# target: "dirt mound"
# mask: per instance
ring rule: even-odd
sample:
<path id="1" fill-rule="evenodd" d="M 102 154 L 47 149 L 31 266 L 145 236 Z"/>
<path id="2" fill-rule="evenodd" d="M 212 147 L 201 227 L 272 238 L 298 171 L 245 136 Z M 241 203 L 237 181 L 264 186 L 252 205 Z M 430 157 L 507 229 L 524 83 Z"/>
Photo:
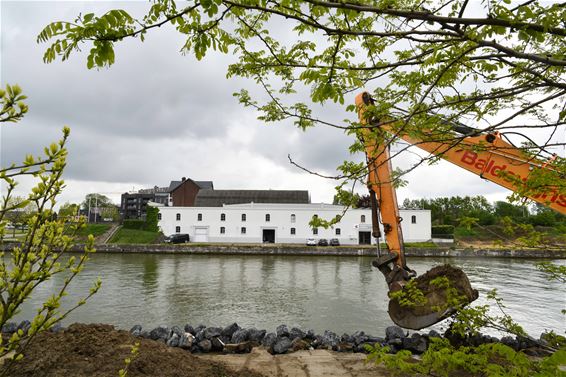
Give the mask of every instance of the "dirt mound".
<path id="1" fill-rule="evenodd" d="M 447 304 L 457 298 L 459 303 L 464 305 L 470 303 L 478 298 L 478 291 L 473 289 L 465 273 L 460 269 L 447 264 L 435 267 L 413 280 L 416 288 L 424 294 L 424 301 L 411 306 L 401 305 L 398 300 L 392 299 L 389 304 L 389 313 L 394 322 L 400 326 L 413 329 L 420 329 L 431 325 L 449 316 L 455 312 L 455 308 Z M 448 280 L 436 282 L 437 284 L 432 283 L 435 279 L 444 277 Z"/>
<path id="2" fill-rule="evenodd" d="M 97 324 L 74 324 L 59 333 L 42 332 L 25 351 L 23 360 L 14 366 L 8 376 L 17 377 L 30 376 L 39 377 L 72 376 L 76 377 L 105 376 L 117 377 L 119 370 L 125 367 L 124 359 L 130 357 L 131 346 L 136 342 L 140 343 L 138 356 L 132 361 L 127 373 L 128 377 L 142 376 L 179 377 L 185 376 L 198 377 L 259 377 L 263 375 L 250 371 L 236 372 L 214 362 L 200 359 L 181 349 L 169 347 L 163 343 L 147 339 L 134 337 L 127 331 L 115 330 L 113 326 Z"/>

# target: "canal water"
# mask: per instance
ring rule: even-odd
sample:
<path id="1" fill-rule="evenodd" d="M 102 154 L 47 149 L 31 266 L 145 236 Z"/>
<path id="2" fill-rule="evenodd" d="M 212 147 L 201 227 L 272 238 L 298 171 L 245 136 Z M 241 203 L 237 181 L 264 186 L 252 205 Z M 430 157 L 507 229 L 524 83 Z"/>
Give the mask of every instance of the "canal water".
<path id="1" fill-rule="evenodd" d="M 371 266 L 372 257 L 292 256 L 226 256 L 135 254 L 95 254 L 72 286 L 65 300 L 66 306 L 87 294 L 92 282 L 99 276 L 102 280 L 102 288 L 87 304 L 71 314 L 64 323 L 85 322 L 109 323 L 126 330 L 139 323 L 145 328 L 167 325 L 201 324 L 223 326 L 236 322 L 243 327 L 252 327 L 273 331 L 280 323 L 323 332 L 326 328 L 340 334 L 362 330 L 377 336 L 383 335 L 386 327 L 392 325 L 387 313 L 386 285 L 381 274 Z M 476 304 L 487 304 L 486 293 L 495 287 L 506 306 L 506 311 L 530 333 L 537 336 L 546 329 L 562 332 L 566 329 L 565 316 L 559 312 L 566 307 L 566 296 L 564 284 L 548 281 L 545 275 L 536 269 L 535 264 L 538 260 L 512 259 L 478 259 L 411 258 L 408 264 L 420 274 L 438 264 L 451 263 L 463 268 L 480 294 Z M 31 318 L 42 301 L 63 283 L 63 277 L 59 276 L 38 288 L 33 297 L 24 307 L 18 319 Z M 554 261 L 563 265 L 566 261 Z M 442 324 L 435 329 L 443 330 Z"/>

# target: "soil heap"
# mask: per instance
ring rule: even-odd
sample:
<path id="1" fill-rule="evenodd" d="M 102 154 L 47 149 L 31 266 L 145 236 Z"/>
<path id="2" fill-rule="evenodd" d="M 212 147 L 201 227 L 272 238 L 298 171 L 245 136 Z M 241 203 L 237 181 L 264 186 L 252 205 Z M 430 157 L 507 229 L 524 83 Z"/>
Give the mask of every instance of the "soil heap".
<path id="1" fill-rule="evenodd" d="M 117 377 L 120 369 L 125 368 L 125 359 L 131 357 L 131 346 L 138 342 L 140 343 L 138 354 L 131 363 L 127 371 L 127 377 L 146 376 L 175 377 L 189 376 L 194 377 L 259 377 L 263 375 L 247 370 L 236 372 L 212 361 L 203 360 L 179 348 L 168 347 L 164 343 L 132 336 L 129 332 L 115 329 L 112 325 L 94 324 L 73 324 L 66 329 L 56 333 L 46 332 L 39 334 L 25 350 L 23 359 L 12 367 L 8 375 L 14 377 L 58 377 L 62 376 L 85 377 Z"/>

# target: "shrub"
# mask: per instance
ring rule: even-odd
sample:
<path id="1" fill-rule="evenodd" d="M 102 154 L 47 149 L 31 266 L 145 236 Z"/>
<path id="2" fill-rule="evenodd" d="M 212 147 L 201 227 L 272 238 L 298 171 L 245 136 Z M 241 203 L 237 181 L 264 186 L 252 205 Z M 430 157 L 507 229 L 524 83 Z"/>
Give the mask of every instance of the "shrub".
<path id="1" fill-rule="evenodd" d="M 152 232 L 158 232 L 158 217 L 159 209 L 156 207 L 148 206 L 146 212 L 146 220 L 136 219 L 123 219 L 122 227 L 126 229 L 141 230 Z"/>
<path id="2" fill-rule="evenodd" d="M 452 225 L 435 225 L 431 227 L 432 233 L 433 236 L 438 235 L 453 235 L 454 233 L 454 228 L 456 228 Z"/>
<path id="3" fill-rule="evenodd" d="M 129 229 L 140 230 L 144 230 L 147 223 L 143 220 L 135 219 L 125 219 L 122 224 L 123 228 Z"/>
<path id="4" fill-rule="evenodd" d="M 0 375 L 6 375 L 16 362 L 22 359 L 25 348 L 35 337 L 38 333 L 45 331 L 64 318 L 77 307 L 82 305 L 100 288 L 100 280 L 96 281 L 86 297 L 67 310 L 60 308 L 61 300 L 66 294 L 72 280 L 82 271 L 90 253 L 94 252 L 92 234 L 88 239 L 83 253 L 78 256 L 64 257 L 73 244 L 74 237 L 83 223 L 67 224 L 64 219 L 57 219 L 54 210 L 57 198 L 64 186 L 62 175 L 66 163 L 67 151 L 65 147 L 70 131 L 66 126 L 60 141 L 45 148 L 44 156 L 36 157 L 28 154 L 23 163 L 0 167 L 0 181 L 4 189 L 4 194 L 0 199 L 0 247 L 3 246 L 6 216 L 10 212 L 30 205 L 33 209 L 33 213 L 27 221 L 27 228 L 20 244 L 7 248 L 8 256 L 0 251 L 0 329 L 17 314 L 23 305 L 31 296 L 36 287 L 57 275 L 65 275 L 63 287 L 53 291 L 51 296 L 38 308 L 27 330 L 19 329 L 8 338 L 0 338 L 0 357 L 3 361 L 0 367 Z M 0 105 L 3 109 L 0 119 L 0 123 L 18 121 L 28 109 L 21 101 L 25 98 L 18 87 L 8 85 L 5 90 L 0 90 Z M 22 201 L 13 202 L 14 190 L 18 183 L 17 179 L 25 176 L 32 176 L 37 182 L 27 197 Z"/>
<path id="5" fill-rule="evenodd" d="M 147 212 L 145 224 L 145 230 L 155 232 L 159 231 L 158 226 L 158 217 L 159 209 L 158 207 L 148 206 L 147 208 Z"/>

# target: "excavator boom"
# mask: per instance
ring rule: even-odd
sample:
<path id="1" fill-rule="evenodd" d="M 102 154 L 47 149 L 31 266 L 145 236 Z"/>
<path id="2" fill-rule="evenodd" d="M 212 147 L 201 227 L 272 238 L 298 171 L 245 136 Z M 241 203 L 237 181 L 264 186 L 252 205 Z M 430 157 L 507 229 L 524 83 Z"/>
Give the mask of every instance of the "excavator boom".
<path id="1" fill-rule="evenodd" d="M 381 251 L 378 244 L 378 257 L 373 263 L 384 275 L 389 288 L 390 302 L 388 311 L 392 320 L 401 327 L 416 329 L 427 327 L 442 320 L 455 313 L 458 308 L 448 305 L 455 297 L 448 297 L 446 286 L 439 286 L 430 283 L 443 277 L 452 289 L 456 290 L 460 305 L 465 305 L 477 299 L 478 293 L 471 285 L 466 275 L 462 270 L 449 266 L 439 266 L 416 278 L 415 272 L 408 267 L 405 258 L 400 216 L 395 191 L 392 180 L 392 171 L 388 146 L 391 139 L 398 137 L 434 155 L 440 157 L 482 177 L 547 206 L 566 215 L 566 195 L 560 191 L 559 184 L 565 180 L 545 162 L 529 156 L 519 149 L 504 140 L 496 133 L 483 134 L 476 130 L 462 125 L 454 125 L 447 134 L 428 138 L 424 140 L 395 130 L 395 121 L 370 119 L 365 114 L 367 106 L 372 105 L 373 101 L 368 93 L 364 92 L 355 97 L 360 122 L 362 127 L 358 135 L 365 148 L 368 170 L 368 186 L 372 207 L 373 236 L 379 239 L 381 234 L 378 224 L 382 224 L 387 250 Z M 524 182 L 536 171 L 550 174 L 557 185 L 534 190 L 529 188 Z M 422 302 L 408 305 L 397 297 L 408 289 L 409 282 L 423 294 Z"/>
<path id="2" fill-rule="evenodd" d="M 395 131 L 392 122 L 385 122 L 378 127 L 383 132 L 387 132 L 397 136 L 408 143 L 426 151 L 488 180 L 530 199 L 546 206 L 566 216 L 566 193 L 564 193 L 564 177 L 549 167 L 549 161 L 543 161 L 528 155 L 522 150 L 507 142 L 497 133 L 479 133 L 479 131 L 469 127 L 453 124 L 454 133 L 446 135 L 438 135 L 434 141 L 428 141 Z M 530 189 L 524 184 L 534 172 L 542 172 L 552 175 L 557 185 Z M 362 120 L 365 107 L 372 102 L 368 92 L 363 92 L 356 97 L 356 104 L 359 110 L 360 121 L 365 124 L 368 120 Z"/>

